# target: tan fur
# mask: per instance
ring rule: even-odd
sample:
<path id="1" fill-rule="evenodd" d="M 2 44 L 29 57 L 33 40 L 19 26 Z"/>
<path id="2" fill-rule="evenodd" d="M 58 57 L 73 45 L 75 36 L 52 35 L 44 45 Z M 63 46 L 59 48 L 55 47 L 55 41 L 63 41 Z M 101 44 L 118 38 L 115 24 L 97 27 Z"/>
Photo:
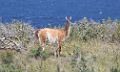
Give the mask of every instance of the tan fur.
<path id="1" fill-rule="evenodd" d="M 62 42 L 68 37 L 69 37 L 70 29 L 70 22 L 71 24 L 70 19 L 68 16 L 66 20 L 68 21 L 66 21 L 65 28 L 63 29 L 52 29 L 48 28 L 40 29 L 39 31 L 37 30 L 39 32 L 35 32 L 38 34 L 39 41 L 44 51 L 45 44 L 46 46 L 46 41 L 47 41 L 52 44 L 53 43 L 57 43 L 58 47 L 56 51 L 56 53 L 59 49 L 59 55 L 61 51 Z M 36 34 L 35 33 L 35 35 L 36 35 Z"/>

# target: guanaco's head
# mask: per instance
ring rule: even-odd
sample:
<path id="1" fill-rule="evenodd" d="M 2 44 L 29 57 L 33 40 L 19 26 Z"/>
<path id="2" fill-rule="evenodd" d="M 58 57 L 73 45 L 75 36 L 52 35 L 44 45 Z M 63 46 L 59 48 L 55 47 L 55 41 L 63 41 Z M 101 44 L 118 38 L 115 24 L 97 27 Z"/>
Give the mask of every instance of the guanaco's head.
<path id="1" fill-rule="evenodd" d="M 72 17 L 70 16 L 66 16 L 65 18 L 67 22 L 71 22 Z"/>

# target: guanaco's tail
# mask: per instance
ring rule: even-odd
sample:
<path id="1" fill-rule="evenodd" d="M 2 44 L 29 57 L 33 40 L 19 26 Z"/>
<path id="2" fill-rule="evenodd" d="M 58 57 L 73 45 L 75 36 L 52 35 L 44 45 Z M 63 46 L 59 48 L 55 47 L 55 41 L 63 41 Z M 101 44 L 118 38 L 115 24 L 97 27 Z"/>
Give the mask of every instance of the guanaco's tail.
<path id="1" fill-rule="evenodd" d="M 35 31 L 35 36 L 38 40 L 38 33 L 40 30 L 39 29 Z"/>
<path id="2" fill-rule="evenodd" d="M 40 30 L 39 28 L 38 30 L 37 30 L 34 32 L 35 36 L 35 43 L 37 43 L 38 38 L 39 40 L 38 33 Z"/>

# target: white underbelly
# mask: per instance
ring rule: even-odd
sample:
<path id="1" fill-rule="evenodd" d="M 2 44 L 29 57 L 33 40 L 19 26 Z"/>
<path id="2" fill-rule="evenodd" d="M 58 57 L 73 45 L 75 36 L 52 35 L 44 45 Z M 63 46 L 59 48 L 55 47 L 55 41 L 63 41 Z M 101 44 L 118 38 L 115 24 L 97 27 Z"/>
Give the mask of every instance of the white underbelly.
<path id="1" fill-rule="evenodd" d="M 52 34 L 47 32 L 47 36 L 48 42 L 52 43 L 56 43 L 58 40 L 58 36 L 54 36 L 53 38 L 53 35 L 50 35 Z"/>

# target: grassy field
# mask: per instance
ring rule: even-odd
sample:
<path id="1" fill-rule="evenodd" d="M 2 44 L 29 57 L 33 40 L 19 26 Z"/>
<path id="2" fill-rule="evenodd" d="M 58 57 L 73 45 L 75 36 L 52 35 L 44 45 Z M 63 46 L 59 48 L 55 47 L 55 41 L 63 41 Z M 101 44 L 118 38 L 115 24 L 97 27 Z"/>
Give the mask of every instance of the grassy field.
<path id="1" fill-rule="evenodd" d="M 0 72 L 120 72 L 120 21 L 118 20 L 111 20 L 109 17 L 107 20 L 103 20 L 100 24 L 100 22 L 96 22 L 93 20 L 89 20 L 86 18 L 83 19 L 76 22 L 76 24 L 71 24 L 71 30 L 70 37 L 63 43 L 62 48 L 62 52 L 60 57 L 55 57 L 54 54 L 53 48 L 56 48 L 48 45 L 45 50 L 44 52 L 36 50 L 41 46 L 38 44 L 34 44 L 35 39 L 33 30 L 34 31 L 35 30 L 33 27 L 28 24 L 23 22 L 15 21 L 9 24 L 5 24 L 1 23 L 0 26 Z"/>

